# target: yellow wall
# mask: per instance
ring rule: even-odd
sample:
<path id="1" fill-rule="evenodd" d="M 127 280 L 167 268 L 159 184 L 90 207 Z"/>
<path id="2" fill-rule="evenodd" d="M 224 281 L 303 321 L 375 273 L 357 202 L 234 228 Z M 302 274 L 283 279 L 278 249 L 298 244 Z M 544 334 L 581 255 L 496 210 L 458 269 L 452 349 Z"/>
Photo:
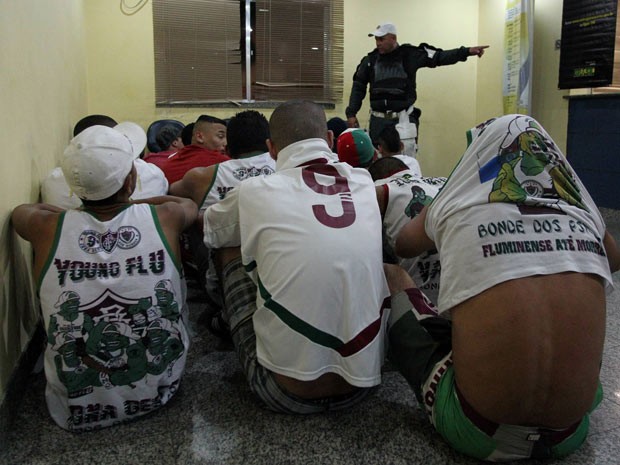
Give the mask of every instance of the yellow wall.
<path id="1" fill-rule="evenodd" d="M 502 100 L 502 72 L 504 47 L 503 45 L 505 0 L 479 0 L 479 43 L 485 45 L 490 45 L 482 59 L 478 59 L 478 77 L 476 85 L 476 124 L 503 113 Z"/>
<path id="2" fill-rule="evenodd" d="M 0 126 L 5 132 L 0 178 L 3 194 L 0 201 L 0 400 L 13 368 L 31 333 L 36 312 L 31 282 L 27 279 L 30 250 L 9 228 L 9 213 L 19 203 L 37 201 L 39 182 L 56 163 L 70 137 L 73 124 L 85 114 L 106 113 L 119 121 L 132 120 L 146 128 L 155 119 L 172 118 L 188 123 L 204 112 L 223 117 L 231 116 L 235 109 L 156 108 L 154 104 L 153 38 L 151 1 L 134 15 L 125 15 L 115 0 L 0 0 L 0 105 Z M 501 113 L 504 0 L 394 0 L 388 3 L 371 0 L 345 0 L 345 87 L 343 99 L 328 116 L 344 116 L 353 73 L 360 60 L 375 44 L 366 34 L 380 22 L 393 21 L 399 28 L 399 42 L 417 44 L 424 42 L 446 49 L 464 45 L 490 44 L 490 48 L 482 59 L 470 58 L 467 62 L 436 69 L 422 69 L 418 74 L 418 105 L 422 110 L 419 158 L 424 172 L 429 175 L 447 175 L 465 147 L 465 131 L 479 122 Z M 567 92 L 557 90 L 559 52 L 554 49 L 554 41 L 560 37 L 562 0 L 545 0 L 535 4 L 533 114 L 546 128 L 561 148 L 565 150 L 568 104 L 563 97 Z M 368 124 L 367 102 L 358 115 L 363 126 Z"/>
<path id="3" fill-rule="evenodd" d="M 126 14 L 120 9 L 118 1 L 104 0 L 84 0 L 88 56 L 88 96 L 89 112 L 106 114 L 118 121 L 130 120 L 139 124 L 146 130 L 151 122 L 158 119 L 177 119 L 185 123 L 193 122 L 203 113 L 225 118 L 234 115 L 234 109 L 192 108 L 155 108 L 154 54 L 152 13 L 152 6 L 150 1 L 141 9 L 131 16 Z"/>
<path id="4" fill-rule="evenodd" d="M 345 43 L 344 64 L 345 86 L 343 99 L 328 116 L 343 116 L 348 100 L 352 76 L 361 58 L 374 47 L 374 40 L 366 36 L 379 22 L 392 21 L 397 25 L 399 42 L 417 44 L 425 42 L 445 49 L 483 44 L 491 45 L 482 59 L 473 57 L 464 63 L 433 69 L 423 69 L 418 72 L 418 107 L 422 109 L 419 158 L 423 171 L 430 175 L 447 175 L 465 147 L 465 131 L 479 122 L 502 113 L 502 64 L 505 2 L 501 0 L 445 0 L 438 2 L 419 0 L 392 1 L 388 10 L 383 3 L 372 0 L 345 0 Z M 234 109 L 156 108 L 154 104 L 154 76 L 152 12 L 151 2 L 133 16 L 123 15 L 117 2 L 105 0 L 90 0 L 85 3 L 86 8 L 89 66 L 88 73 L 89 111 L 109 114 L 118 120 L 130 119 L 146 128 L 154 119 L 173 118 L 188 123 L 204 112 L 221 117 L 232 116 Z M 556 85 L 559 54 L 553 47 L 555 39 L 560 37 L 562 1 L 535 2 L 534 77 L 532 115 L 540 120 L 564 150 L 566 137 L 567 105 Z M 358 116 L 362 127 L 368 127 L 368 108 L 367 98 Z M 262 110 L 268 117 L 272 110 Z"/>
<path id="5" fill-rule="evenodd" d="M 0 109 L 0 127 L 3 133 L 3 146 L 0 169 L 0 182 L 2 193 L 0 197 L 0 348 L 0 402 L 4 394 L 7 382 L 34 328 L 37 312 L 29 276 L 30 250 L 26 243 L 17 237 L 9 225 L 10 212 L 16 204 L 38 201 L 40 181 L 57 162 L 69 139 L 74 122 L 87 111 L 86 90 L 86 61 L 83 43 L 83 24 L 82 2 L 75 0 L 59 0 L 44 2 L 37 0 L 0 0 Z"/>
<path id="6" fill-rule="evenodd" d="M 118 120 L 127 119 L 135 121 L 145 128 L 154 120 L 162 118 L 173 118 L 188 123 L 204 112 L 222 117 L 232 116 L 235 110 L 227 109 L 156 108 L 154 104 L 154 75 L 152 9 L 150 2 L 134 16 L 124 16 L 117 3 L 106 0 L 89 0 L 86 4 L 89 65 L 88 75 L 89 111 L 109 114 Z M 389 15 L 384 5 L 374 0 L 345 0 L 345 89 L 342 102 L 328 116 L 344 116 L 344 109 L 348 101 L 352 76 L 361 58 L 374 48 L 374 40 L 366 35 L 380 22 L 391 20 L 399 27 L 399 42 L 418 44 L 423 41 L 442 48 L 478 45 L 477 0 L 454 0 L 438 2 L 404 0 L 390 3 Z M 423 112 L 420 136 L 421 151 L 420 160 L 423 170 L 431 174 L 446 174 L 464 147 L 464 131 L 476 124 L 476 68 L 478 60 L 471 59 L 466 62 L 442 68 L 421 70 L 418 74 L 419 106 Z M 361 124 L 366 128 L 368 120 L 368 107 L 366 102 L 359 114 Z M 446 138 L 446 128 L 450 128 L 451 136 Z M 268 116 L 272 110 L 261 110 Z"/>

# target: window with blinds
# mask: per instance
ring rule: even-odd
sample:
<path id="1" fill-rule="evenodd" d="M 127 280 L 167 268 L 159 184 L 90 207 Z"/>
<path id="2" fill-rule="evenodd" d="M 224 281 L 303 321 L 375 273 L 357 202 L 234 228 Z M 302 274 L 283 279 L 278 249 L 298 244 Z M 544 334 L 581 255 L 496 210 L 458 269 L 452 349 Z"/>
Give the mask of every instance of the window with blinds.
<path id="1" fill-rule="evenodd" d="M 342 99 L 343 79 L 343 0 L 153 0 L 153 14 L 155 57 L 156 104 L 162 106 L 212 104 L 230 102 L 276 102 L 296 98 L 303 98 L 325 103 L 333 103 Z"/>

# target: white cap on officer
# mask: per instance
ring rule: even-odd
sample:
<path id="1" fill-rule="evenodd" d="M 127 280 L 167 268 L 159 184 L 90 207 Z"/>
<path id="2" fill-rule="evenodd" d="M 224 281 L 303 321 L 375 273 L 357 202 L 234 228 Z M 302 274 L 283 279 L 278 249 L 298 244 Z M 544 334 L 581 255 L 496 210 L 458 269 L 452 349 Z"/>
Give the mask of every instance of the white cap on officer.
<path id="1" fill-rule="evenodd" d="M 392 23 L 387 23 L 379 24 L 374 31 L 368 34 L 369 37 L 383 37 L 388 34 L 397 35 L 397 31 L 396 26 Z"/>

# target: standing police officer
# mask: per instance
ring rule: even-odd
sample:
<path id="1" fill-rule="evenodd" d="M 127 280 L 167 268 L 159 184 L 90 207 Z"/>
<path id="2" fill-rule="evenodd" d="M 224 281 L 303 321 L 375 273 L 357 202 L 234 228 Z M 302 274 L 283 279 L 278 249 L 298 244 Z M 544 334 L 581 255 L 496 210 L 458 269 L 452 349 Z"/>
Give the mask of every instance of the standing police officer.
<path id="1" fill-rule="evenodd" d="M 417 46 L 406 44 L 399 45 L 397 41 L 397 30 L 393 23 L 383 23 L 367 36 L 376 38 L 376 49 L 366 55 L 359 64 L 353 77 L 353 83 L 346 114 L 348 127 L 360 127 L 356 116 L 366 95 L 367 86 L 370 82 L 370 104 L 371 108 L 370 127 L 370 137 L 376 145 L 379 134 L 384 127 L 398 124 L 400 111 L 407 110 L 411 122 L 419 125 L 419 109 L 412 107 L 416 99 L 416 71 L 421 68 L 455 64 L 460 61 L 465 61 L 471 54 L 481 57 L 488 46 L 462 47 L 445 51 L 424 43 Z"/>

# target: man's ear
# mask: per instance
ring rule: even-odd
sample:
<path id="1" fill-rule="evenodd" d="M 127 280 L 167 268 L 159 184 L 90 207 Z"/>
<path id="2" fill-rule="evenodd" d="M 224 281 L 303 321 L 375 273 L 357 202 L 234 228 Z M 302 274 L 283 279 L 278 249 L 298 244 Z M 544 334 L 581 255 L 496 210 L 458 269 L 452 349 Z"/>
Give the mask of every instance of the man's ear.
<path id="1" fill-rule="evenodd" d="M 275 145 L 272 141 L 271 139 L 266 139 L 266 143 L 270 154 L 271 156 L 274 160 L 277 160 L 278 150 Z"/>
<path id="2" fill-rule="evenodd" d="M 137 171 L 134 164 L 134 166 L 128 175 L 125 179 L 122 189 L 128 193 L 128 196 L 131 196 L 134 192 L 136 187 L 137 179 Z"/>
<path id="3" fill-rule="evenodd" d="M 379 141 L 376 146 L 376 150 L 383 156 L 385 156 L 385 153 L 382 145 Z"/>
<path id="4" fill-rule="evenodd" d="M 327 133 L 327 141 L 328 145 L 330 148 L 333 147 L 334 141 L 334 134 L 332 130 L 328 130 Z"/>
<path id="5" fill-rule="evenodd" d="M 401 139 L 400 146 L 400 152 L 402 153 L 404 150 L 404 144 Z"/>

